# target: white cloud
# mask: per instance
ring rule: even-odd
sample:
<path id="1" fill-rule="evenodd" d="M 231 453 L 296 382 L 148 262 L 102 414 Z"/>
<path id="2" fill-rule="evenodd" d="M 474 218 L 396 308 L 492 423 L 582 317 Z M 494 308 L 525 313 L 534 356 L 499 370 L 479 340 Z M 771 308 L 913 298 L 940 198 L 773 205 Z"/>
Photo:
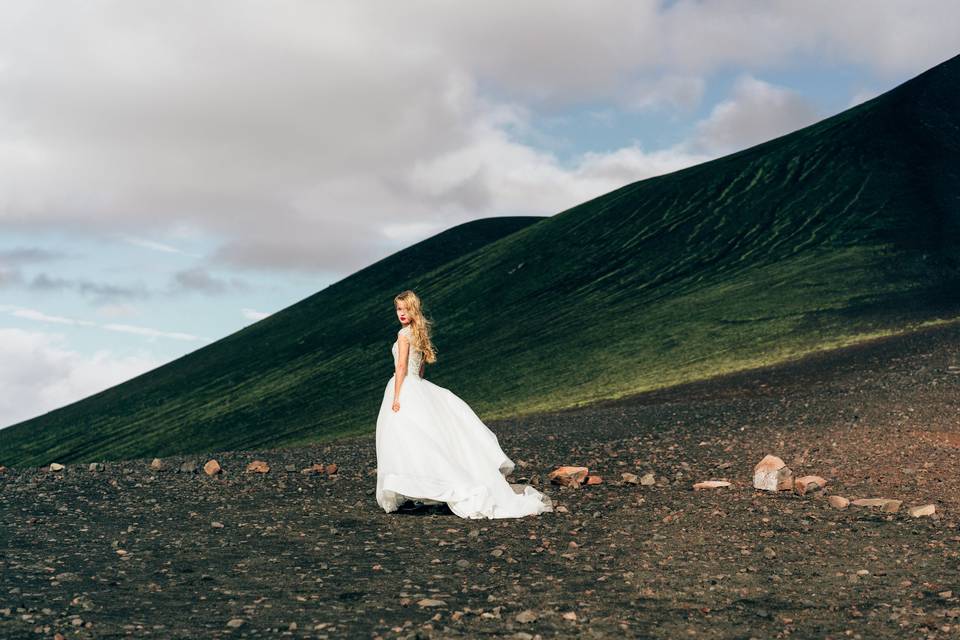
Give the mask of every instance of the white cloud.
<path id="1" fill-rule="evenodd" d="M 161 252 L 174 253 L 183 254 L 183 251 L 170 245 L 150 240 L 124 234 L 120 234 L 120 239 L 128 244 Z"/>
<path id="2" fill-rule="evenodd" d="M 616 97 L 616 101 L 626 110 L 642 110 L 660 108 L 668 108 L 678 110 L 689 110 L 695 107 L 700 103 L 706 87 L 706 83 L 703 77 L 686 75 L 669 74 L 659 77 L 637 81 L 630 90 L 623 95 Z"/>
<path id="3" fill-rule="evenodd" d="M 763 142 L 813 123 L 821 117 L 810 103 L 797 93 L 745 75 L 736 80 L 731 98 L 716 105 L 707 118 L 697 124 L 695 137 L 690 143 L 691 147 L 702 149 L 709 153 L 720 155 Z"/>
<path id="4" fill-rule="evenodd" d="M 153 338 L 161 337 L 179 340 L 196 341 L 207 341 L 209 339 L 186 333 L 165 331 L 147 327 L 115 323 L 103 324 L 91 321 L 52 315 L 33 309 L 20 307 L 13 305 L 0 305 L 0 311 L 6 311 L 12 316 L 46 323 L 63 324 L 74 326 L 83 326 L 94 327 L 109 331 L 137 334 Z"/>
<path id="5" fill-rule="evenodd" d="M 741 0 L 720 3 L 599 0 L 587 3 L 489 1 L 465 11 L 459 5 L 430 2 L 370 4 L 352 2 L 198 3 L 186 4 L 93 0 L 82 4 L 4 3 L 0 12 L 0 227 L 26 229 L 54 228 L 75 233 L 118 233 L 137 238 L 215 233 L 224 241 L 211 258 L 224 266 L 351 272 L 400 247 L 382 229 L 438 229 L 484 215 L 552 214 L 628 182 L 724 148 L 746 145 L 782 128 L 782 120 L 751 127 L 744 110 L 719 111 L 701 131 L 704 148 L 645 150 L 628 140 L 605 161 L 590 153 L 563 167 L 553 156 L 519 140 L 537 140 L 539 122 L 572 105 L 616 104 L 625 109 L 689 109 L 702 99 L 705 76 L 737 65 L 752 73 L 795 65 L 798 60 L 858 63 L 879 74 L 917 72 L 955 54 L 960 2 L 927 2 L 920 11 L 909 3 L 756 2 Z M 804 115 L 800 104 L 783 102 L 789 123 Z M 177 247 L 156 242 L 142 245 L 162 252 Z"/>
<path id="6" fill-rule="evenodd" d="M 247 308 L 243 308 L 241 311 L 242 316 L 247 319 L 257 321 L 272 315 L 271 312 L 263 312 L 257 311 L 253 309 Z"/>
<path id="7" fill-rule="evenodd" d="M 8 426 L 42 414 L 103 390 L 163 364 L 147 351 L 135 355 L 121 356 L 106 350 L 99 351 L 87 357 L 66 347 L 64 334 L 27 331 L 14 328 L 0 328 L 0 386 L 4 391 L 0 396 L 0 427 Z"/>
<path id="8" fill-rule="evenodd" d="M 110 318 L 138 316 L 142 314 L 138 308 L 131 305 L 123 304 L 106 304 L 97 308 L 96 311 L 99 315 Z"/>
<path id="9" fill-rule="evenodd" d="M 95 325 L 95 323 L 87 321 L 73 319 L 60 316 L 49 315 L 33 309 L 19 308 L 15 308 L 9 313 L 16 317 L 44 322 L 87 326 Z"/>
<path id="10" fill-rule="evenodd" d="M 111 323 L 102 325 L 103 329 L 146 336 L 150 338 L 155 338 L 159 337 L 179 340 L 194 341 L 206 341 L 207 339 L 191 334 L 179 332 L 170 332 L 146 327 L 123 324 Z"/>

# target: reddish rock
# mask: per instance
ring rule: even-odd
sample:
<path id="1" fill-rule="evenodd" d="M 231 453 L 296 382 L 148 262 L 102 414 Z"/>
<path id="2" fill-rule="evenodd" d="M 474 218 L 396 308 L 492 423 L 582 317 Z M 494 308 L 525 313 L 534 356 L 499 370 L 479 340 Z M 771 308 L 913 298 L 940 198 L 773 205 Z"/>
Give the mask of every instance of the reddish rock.
<path id="1" fill-rule="evenodd" d="M 886 498 L 859 498 L 861 499 L 856 499 L 851 502 L 852 505 L 860 507 L 884 507 L 891 500 Z"/>
<path id="2" fill-rule="evenodd" d="M 0 465 L 0 475 L 6 474 L 8 470 L 8 469 L 6 466 Z"/>
<path id="3" fill-rule="evenodd" d="M 325 473 L 329 475 L 333 475 L 337 473 L 338 469 L 338 465 L 336 463 L 332 463 L 325 466 Z"/>
<path id="4" fill-rule="evenodd" d="M 847 498 L 837 495 L 831 495 L 828 499 L 829 504 L 833 507 L 837 509 L 843 509 L 847 508 L 850 502 Z"/>
<path id="5" fill-rule="evenodd" d="M 925 505 L 912 507 L 909 510 L 909 515 L 913 517 L 920 517 L 933 515 L 935 513 L 936 509 L 934 504 L 929 504 Z"/>
<path id="6" fill-rule="evenodd" d="M 794 490 L 800 495 L 804 495 L 808 492 L 815 491 L 824 488 L 828 482 L 824 478 L 814 475 L 809 475 L 798 478 L 794 481 Z"/>
<path id="7" fill-rule="evenodd" d="M 645 473 L 641 478 L 639 483 L 643 486 L 651 486 L 655 484 L 655 477 L 653 473 Z"/>
<path id="8" fill-rule="evenodd" d="M 621 479 L 623 483 L 630 484 L 639 484 L 639 479 L 637 475 L 632 473 L 627 472 L 623 472 L 621 475 Z"/>
<path id="9" fill-rule="evenodd" d="M 150 464 L 150 468 L 155 471 L 160 471 L 165 469 L 166 467 L 165 463 L 159 458 L 154 458 Z"/>
<path id="10" fill-rule="evenodd" d="M 766 455 L 755 467 L 753 484 L 755 488 L 762 490 L 774 492 L 781 490 L 789 490 L 792 486 L 792 472 L 779 457 L 771 455 Z"/>
<path id="11" fill-rule="evenodd" d="M 270 469 L 269 465 L 265 461 L 259 460 L 254 460 L 248 464 L 245 470 L 248 473 L 268 473 Z"/>
<path id="12" fill-rule="evenodd" d="M 719 488 L 731 486 L 731 483 L 727 481 L 709 480 L 707 481 L 702 481 L 694 484 L 692 489 L 697 490 Z"/>
<path id="13" fill-rule="evenodd" d="M 601 476 L 597 475 L 588 475 L 586 480 L 586 484 L 593 485 L 602 484 L 603 481 Z"/>
<path id="14" fill-rule="evenodd" d="M 552 483 L 564 486 L 570 486 L 577 487 L 586 480 L 588 473 L 588 468 L 576 466 L 561 466 L 549 473 L 548 478 Z"/>
<path id="15" fill-rule="evenodd" d="M 204 464 L 203 469 L 207 475 L 213 476 L 222 472 L 222 468 L 216 459 L 212 459 Z"/>
<path id="16" fill-rule="evenodd" d="M 883 511 L 889 513 L 894 513 L 898 512 L 903 502 L 899 500 L 892 499 L 887 501 L 887 502 L 882 508 Z"/>

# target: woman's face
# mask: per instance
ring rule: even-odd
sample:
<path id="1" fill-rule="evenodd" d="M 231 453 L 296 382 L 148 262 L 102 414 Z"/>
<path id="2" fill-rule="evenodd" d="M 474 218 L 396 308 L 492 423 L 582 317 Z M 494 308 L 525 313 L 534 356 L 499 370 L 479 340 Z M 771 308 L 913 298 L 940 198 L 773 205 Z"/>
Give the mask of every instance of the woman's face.
<path id="1" fill-rule="evenodd" d="M 397 315 L 398 319 L 403 325 L 407 325 L 410 321 L 410 316 L 407 310 L 406 303 L 401 301 L 397 303 L 395 308 Z"/>

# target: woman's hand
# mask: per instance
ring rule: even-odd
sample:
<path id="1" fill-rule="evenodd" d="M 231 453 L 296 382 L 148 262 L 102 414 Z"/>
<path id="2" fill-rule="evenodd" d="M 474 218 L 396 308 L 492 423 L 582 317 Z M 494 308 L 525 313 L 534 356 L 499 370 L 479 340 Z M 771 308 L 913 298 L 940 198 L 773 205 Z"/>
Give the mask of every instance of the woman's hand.
<path id="1" fill-rule="evenodd" d="M 398 412 L 400 408 L 400 406 L 399 401 L 395 400 L 392 405 L 392 409 L 394 412 Z"/>

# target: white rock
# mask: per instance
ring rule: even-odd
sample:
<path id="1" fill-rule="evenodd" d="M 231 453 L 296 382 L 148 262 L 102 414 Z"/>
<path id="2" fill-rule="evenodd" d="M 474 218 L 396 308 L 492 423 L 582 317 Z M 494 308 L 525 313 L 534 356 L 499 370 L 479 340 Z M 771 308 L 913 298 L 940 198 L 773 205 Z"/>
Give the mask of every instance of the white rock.
<path id="1" fill-rule="evenodd" d="M 731 486 L 731 483 L 727 481 L 709 480 L 707 481 L 702 481 L 694 484 L 692 489 L 697 490 L 719 488 Z"/>
<path id="2" fill-rule="evenodd" d="M 929 504 L 925 505 L 912 507 L 909 510 L 909 514 L 913 517 L 919 517 L 932 515 L 935 513 L 936 509 L 934 504 Z"/>
<path id="3" fill-rule="evenodd" d="M 771 455 L 767 455 L 756 465 L 755 470 L 753 483 L 755 488 L 762 490 L 774 492 L 785 489 L 790 489 L 792 480 L 792 472 L 779 457 Z"/>

